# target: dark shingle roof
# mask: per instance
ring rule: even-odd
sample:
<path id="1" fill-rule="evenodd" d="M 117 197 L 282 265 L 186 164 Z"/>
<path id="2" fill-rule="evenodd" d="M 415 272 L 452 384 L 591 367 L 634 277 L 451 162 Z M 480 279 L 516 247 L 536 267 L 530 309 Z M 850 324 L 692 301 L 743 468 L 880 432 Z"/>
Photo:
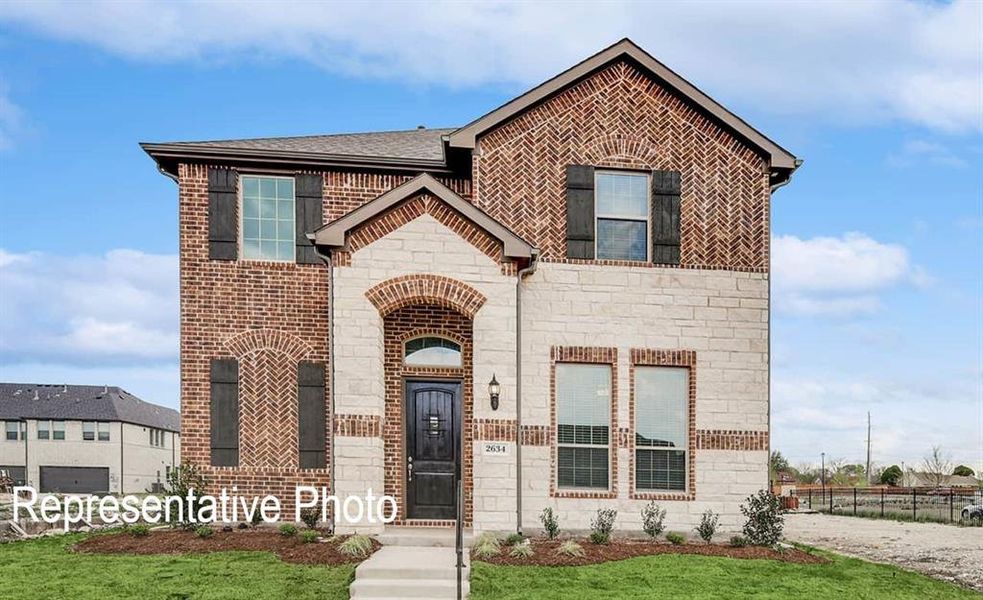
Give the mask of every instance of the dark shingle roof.
<path id="1" fill-rule="evenodd" d="M 235 149 L 254 151 L 293 152 L 346 156 L 394 158 L 413 160 L 443 160 L 443 137 L 456 129 L 423 129 L 411 130 L 302 136 L 296 137 L 279 137 L 168 143 L 167 145 L 231 150 Z"/>
<path id="2" fill-rule="evenodd" d="M 118 387 L 109 386 L 0 383 L 0 420 L 25 419 L 87 420 L 100 421 L 119 421 L 177 432 L 180 432 L 180 417 L 177 411 L 146 402 Z"/>

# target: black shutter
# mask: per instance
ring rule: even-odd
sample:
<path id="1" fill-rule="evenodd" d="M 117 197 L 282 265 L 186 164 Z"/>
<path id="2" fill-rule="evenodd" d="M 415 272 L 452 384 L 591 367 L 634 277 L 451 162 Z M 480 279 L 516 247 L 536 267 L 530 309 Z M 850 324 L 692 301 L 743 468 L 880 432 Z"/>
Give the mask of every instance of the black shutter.
<path id="1" fill-rule="evenodd" d="M 238 363 L 237 359 L 212 359 L 210 370 L 210 442 L 212 466 L 237 466 L 239 461 L 239 452 Z"/>
<path id="2" fill-rule="evenodd" d="M 208 168 L 208 189 L 209 205 L 208 209 L 209 229 L 209 258 L 217 260 L 237 260 L 237 214 L 238 210 L 237 185 L 237 173 L 231 169 L 217 168 Z"/>
<path id="3" fill-rule="evenodd" d="M 681 179 L 679 171 L 657 171 L 652 172 L 652 262 L 658 264 L 680 264 L 680 231 Z"/>
<path id="4" fill-rule="evenodd" d="M 304 174 L 296 176 L 295 198 L 296 256 L 296 262 L 302 264 L 316 264 L 320 262 L 313 245 L 306 235 L 315 231 L 322 226 L 322 192 L 323 176 Z"/>
<path id="5" fill-rule="evenodd" d="M 566 175 L 567 227 L 567 258 L 594 259 L 595 222 L 594 201 L 594 166 L 568 165 Z"/>
<path id="6" fill-rule="evenodd" d="M 298 362 L 298 403 L 299 447 L 300 469 L 322 468 L 326 467 L 325 440 L 326 421 L 325 408 L 325 373 L 323 363 Z"/>

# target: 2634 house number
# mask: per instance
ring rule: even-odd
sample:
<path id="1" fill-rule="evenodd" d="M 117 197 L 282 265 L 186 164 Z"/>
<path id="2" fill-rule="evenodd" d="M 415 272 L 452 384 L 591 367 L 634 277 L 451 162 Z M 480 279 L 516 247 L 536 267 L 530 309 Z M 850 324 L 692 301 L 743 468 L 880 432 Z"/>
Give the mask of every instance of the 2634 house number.
<path id="1" fill-rule="evenodd" d="M 508 450 L 507 445 L 503 443 L 485 443 L 483 446 L 483 454 L 488 455 L 508 455 Z"/>

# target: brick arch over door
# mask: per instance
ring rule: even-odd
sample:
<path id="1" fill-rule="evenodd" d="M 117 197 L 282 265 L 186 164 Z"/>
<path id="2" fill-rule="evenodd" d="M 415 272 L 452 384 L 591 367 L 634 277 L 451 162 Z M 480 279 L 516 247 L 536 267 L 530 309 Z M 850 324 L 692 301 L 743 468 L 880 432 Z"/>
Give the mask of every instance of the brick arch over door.
<path id="1" fill-rule="evenodd" d="M 414 305 L 433 305 L 453 310 L 472 320 L 487 299 L 483 294 L 467 284 L 451 278 L 430 274 L 412 274 L 389 279 L 374 286 L 365 293 L 368 300 L 378 309 L 383 318 L 398 309 Z"/>
<path id="2" fill-rule="evenodd" d="M 249 467 L 295 469 L 299 466 L 297 384 L 297 362 L 312 356 L 312 347 L 293 335 L 272 329 L 257 329 L 240 333 L 225 341 L 226 350 L 239 361 L 240 374 L 239 397 L 239 467 Z"/>

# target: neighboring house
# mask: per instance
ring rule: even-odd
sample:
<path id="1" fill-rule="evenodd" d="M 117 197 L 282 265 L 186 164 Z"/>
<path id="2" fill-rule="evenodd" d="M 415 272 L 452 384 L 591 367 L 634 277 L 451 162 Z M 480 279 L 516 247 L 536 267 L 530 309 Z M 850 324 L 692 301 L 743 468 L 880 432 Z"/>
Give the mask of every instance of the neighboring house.
<path id="1" fill-rule="evenodd" d="M 542 508 L 553 506 L 566 529 L 584 529 L 598 507 L 618 508 L 618 528 L 640 529 L 639 510 L 652 498 L 668 509 L 669 526 L 685 531 L 707 507 L 721 514 L 723 527 L 738 527 L 740 501 L 768 484 L 769 416 L 769 232 L 771 191 L 787 182 L 800 161 L 625 39 L 462 128 L 302 137 L 142 144 L 161 170 L 179 184 L 183 460 L 202 466 L 213 488 L 236 485 L 240 493 L 280 494 L 290 508 L 295 484 L 325 486 L 339 495 L 386 492 L 398 499 L 398 524 L 446 525 L 456 517 L 455 490 L 459 472 L 464 492 L 464 521 L 478 530 L 536 529 Z"/>
<path id="2" fill-rule="evenodd" d="M 180 463 L 180 416 L 177 411 L 148 403 L 117 387 L 95 386 L 0 383 L 0 470 L 8 470 L 17 485 L 30 485 L 43 492 L 82 493 L 143 493 L 164 482 L 168 471 Z"/>
<path id="3" fill-rule="evenodd" d="M 937 487 L 940 483 L 942 487 L 966 487 L 973 488 L 981 486 L 981 480 L 971 476 L 961 476 L 953 475 L 943 476 L 941 483 L 938 476 L 925 472 L 911 472 L 905 483 L 910 486 L 917 487 Z"/>

